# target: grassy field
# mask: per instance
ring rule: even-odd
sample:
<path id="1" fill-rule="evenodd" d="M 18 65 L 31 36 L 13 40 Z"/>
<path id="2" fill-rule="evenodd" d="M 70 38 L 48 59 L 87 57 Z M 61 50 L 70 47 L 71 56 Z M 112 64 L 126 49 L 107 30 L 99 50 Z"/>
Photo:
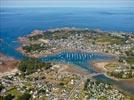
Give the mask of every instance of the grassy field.
<path id="1" fill-rule="evenodd" d="M 128 56 L 126 59 L 127 63 L 132 64 L 130 65 L 134 64 L 134 56 Z"/>
<path id="2" fill-rule="evenodd" d="M 118 37 L 114 36 L 106 35 L 100 35 L 102 36 L 98 36 L 96 39 L 96 42 L 99 43 L 112 44 L 124 44 L 125 43 L 125 39 L 123 38 Z"/>

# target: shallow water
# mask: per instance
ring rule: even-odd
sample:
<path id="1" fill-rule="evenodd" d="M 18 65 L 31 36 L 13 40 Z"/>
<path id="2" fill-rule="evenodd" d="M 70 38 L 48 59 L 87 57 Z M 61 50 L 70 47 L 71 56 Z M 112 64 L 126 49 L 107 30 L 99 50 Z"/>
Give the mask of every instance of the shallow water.
<path id="1" fill-rule="evenodd" d="M 68 51 L 63 51 L 54 55 L 52 55 L 45 57 L 40 58 L 44 61 L 51 61 L 49 62 L 53 61 L 60 62 L 71 63 L 76 65 L 89 71 L 90 72 L 94 72 L 94 71 L 90 64 L 89 63 L 89 62 L 94 61 L 101 61 L 106 60 L 110 60 L 114 57 L 103 55 L 105 54 L 93 53 L 87 53 L 79 51 L 70 52 Z"/>

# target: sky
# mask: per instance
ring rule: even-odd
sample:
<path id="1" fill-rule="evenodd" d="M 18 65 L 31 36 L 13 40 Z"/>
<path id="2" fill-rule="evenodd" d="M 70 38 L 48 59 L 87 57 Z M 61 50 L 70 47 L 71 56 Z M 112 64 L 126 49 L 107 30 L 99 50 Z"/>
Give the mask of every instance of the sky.
<path id="1" fill-rule="evenodd" d="M 0 0 L 0 6 L 3 7 L 134 7 L 134 0 Z"/>

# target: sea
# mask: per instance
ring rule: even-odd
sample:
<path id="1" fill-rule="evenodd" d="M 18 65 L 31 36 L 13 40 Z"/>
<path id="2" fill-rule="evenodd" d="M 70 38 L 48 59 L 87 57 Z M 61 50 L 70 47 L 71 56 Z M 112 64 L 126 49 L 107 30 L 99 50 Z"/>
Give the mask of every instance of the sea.
<path id="1" fill-rule="evenodd" d="M 101 8 L 81 7 L 52 7 L 30 8 L 26 8 L 20 7 L 22 8 L 8 7 L 1 7 L 0 10 L 0 38 L 3 42 L 0 42 L 0 53 L 4 53 L 5 55 L 13 57 L 17 59 L 21 59 L 25 56 L 15 50 L 16 48 L 20 46 L 20 45 L 17 40 L 18 37 L 25 36 L 30 33 L 34 30 L 38 29 L 41 30 L 45 30 L 57 28 L 62 28 L 66 27 L 95 29 L 99 29 L 103 31 L 114 32 L 128 32 L 133 33 L 134 31 L 134 7 L 105 8 Z M 89 64 L 88 65 L 86 61 L 91 54 L 82 54 L 78 52 L 76 53 L 65 52 L 60 54 L 63 55 L 62 59 L 60 55 L 54 56 L 56 55 L 49 57 L 45 58 L 45 57 L 42 59 L 50 61 L 54 61 L 53 59 L 57 58 L 60 63 L 62 61 L 60 60 L 64 60 L 64 62 L 74 64 L 82 68 L 86 68 L 90 73 L 91 69 L 87 69 Z M 114 84 L 120 85 L 121 84 L 117 82 L 111 79 L 110 79 L 103 75 L 99 75 L 101 76 L 95 77 L 96 79 Z M 133 94 L 134 92 L 134 85 L 133 87 L 127 86 L 120 86 L 123 90 L 127 91 Z M 105 59 L 108 56 L 99 55 L 95 54 L 96 56 L 91 57 L 90 60 L 101 58 Z M 65 58 L 68 56 L 72 56 L 72 58 Z M 82 59 L 77 59 L 80 58 Z"/>
<path id="2" fill-rule="evenodd" d="M 31 8 L 22 8 L 24 7 L 18 8 L 13 7 L 11 8 L 1 7 L 0 10 L 0 38 L 4 39 L 6 41 L 11 44 L 14 44 L 14 42 L 19 36 L 23 36 L 30 33 L 32 31 L 36 29 L 41 29 L 43 30 L 56 28 L 71 27 L 81 28 L 98 29 L 105 31 L 116 31 L 121 32 L 119 31 L 126 32 L 134 32 L 134 7 L 130 7 L 108 8 L 101 8 L 79 7 L 70 8 L 66 7 L 67 8 L 61 7 L 57 7 Z"/>

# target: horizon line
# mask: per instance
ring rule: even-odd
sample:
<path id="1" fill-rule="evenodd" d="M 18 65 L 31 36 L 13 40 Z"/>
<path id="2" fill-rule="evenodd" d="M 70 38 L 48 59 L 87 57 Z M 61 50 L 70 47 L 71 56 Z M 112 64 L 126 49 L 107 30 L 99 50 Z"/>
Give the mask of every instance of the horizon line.
<path id="1" fill-rule="evenodd" d="M 47 7 L 52 8 L 114 8 L 114 7 L 108 6 L 101 6 L 97 7 L 93 6 L 95 7 L 91 6 L 1 6 L 0 8 L 49 8 Z M 116 7 L 116 5 L 115 8 L 134 8 L 133 6 L 124 6 Z"/>

